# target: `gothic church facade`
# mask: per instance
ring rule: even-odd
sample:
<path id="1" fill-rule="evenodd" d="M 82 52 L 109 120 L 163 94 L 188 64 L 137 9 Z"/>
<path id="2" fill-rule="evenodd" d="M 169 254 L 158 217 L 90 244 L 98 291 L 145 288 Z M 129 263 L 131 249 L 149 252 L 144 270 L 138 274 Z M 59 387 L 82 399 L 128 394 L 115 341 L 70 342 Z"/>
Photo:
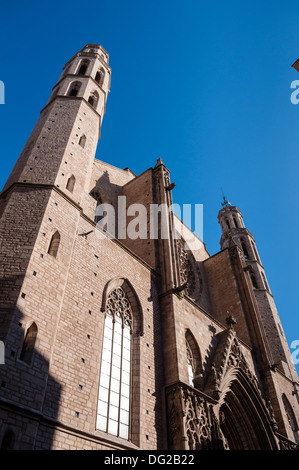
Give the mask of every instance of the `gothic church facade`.
<path id="1" fill-rule="evenodd" d="M 153 205 L 170 209 L 173 202 L 170 172 L 161 159 L 139 175 L 95 159 L 95 155 L 110 86 L 109 54 L 99 45 L 88 44 L 67 63 L 22 152 L 0 195 L 1 264 L 0 269 L 0 340 L 5 344 L 5 363 L 0 365 L 0 449 L 150 449 L 198 450 L 207 449 L 295 449 L 299 440 L 298 378 L 253 235 L 245 226 L 239 209 L 225 200 L 217 216 L 222 232 L 220 251 L 211 257 L 204 244 L 170 210 L 166 212 L 166 233 L 161 237 L 161 213 L 157 237 L 151 237 L 149 208 Z M 128 208 L 138 203 L 147 209 L 146 237 L 127 237 L 119 217 L 119 200 Z M 116 224 L 115 237 L 99 228 L 100 217 L 96 209 L 107 203 L 114 208 Z M 134 220 L 134 212 L 128 214 L 128 221 Z"/>

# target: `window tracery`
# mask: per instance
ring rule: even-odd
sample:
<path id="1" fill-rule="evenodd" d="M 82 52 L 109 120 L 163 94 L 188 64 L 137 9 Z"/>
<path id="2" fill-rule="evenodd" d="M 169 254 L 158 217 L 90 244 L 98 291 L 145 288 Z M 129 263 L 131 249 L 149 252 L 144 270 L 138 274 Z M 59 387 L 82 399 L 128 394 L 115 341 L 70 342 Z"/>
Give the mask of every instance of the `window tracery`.
<path id="1" fill-rule="evenodd" d="M 189 297 L 198 298 L 201 293 L 202 286 L 200 276 L 198 269 L 196 265 L 196 261 L 193 256 L 190 250 L 185 250 L 185 241 L 181 238 L 177 240 L 177 247 L 179 264 L 180 280 L 180 284 L 185 286 L 184 291 Z"/>
<path id="2" fill-rule="evenodd" d="M 109 294 L 106 305 L 106 312 L 100 381 L 97 415 L 97 421 L 96 428 L 124 439 L 129 439 L 130 407 L 130 386 L 131 364 L 131 342 L 132 320 L 132 311 L 130 303 L 126 294 L 122 288 L 118 287 Z"/>

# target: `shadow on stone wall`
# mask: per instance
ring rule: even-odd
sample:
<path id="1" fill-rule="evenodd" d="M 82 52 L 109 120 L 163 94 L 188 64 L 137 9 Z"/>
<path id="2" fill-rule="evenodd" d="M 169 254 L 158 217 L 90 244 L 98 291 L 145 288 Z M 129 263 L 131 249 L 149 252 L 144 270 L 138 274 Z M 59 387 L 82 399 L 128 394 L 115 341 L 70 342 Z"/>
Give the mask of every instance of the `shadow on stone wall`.
<path id="1" fill-rule="evenodd" d="M 30 354 L 24 355 L 23 349 L 26 333 L 22 323 L 23 315 L 20 309 L 16 308 L 5 313 L 4 309 L 0 312 L 1 316 L 6 315 L 10 317 L 10 324 L 4 337 L 0 331 L 0 340 L 4 342 L 5 352 L 5 363 L 0 365 L 0 450 L 27 450 L 52 449 L 54 426 L 58 413 L 61 391 L 61 385 L 49 373 L 49 361 L 38 350 L 39 339 L 38 324 L 36 339 L 32 338 L 25 344 Z M 51 393 L 51 400 L 45 401 L 46 391 Z M 47 356 L 50 356 L 50 351 L 47 351 Z"/>
<path id="2" fill-rule="evenodd" d="M 153 303 L 153 310 L 154 314 L 153 319 L 153 333 L 154 355 L 155 372 L 154 376 L 155 384 L 155 391 L 153 394 L 156 399 L 155 410 L 154 408 L 155 416 L 155 427 L 157 434 L 157 449 L 163 449 L 165 444 L 163 434 L 163 420 L 165 420 L 165 416 L 163 414 L 163 405 L 162 401 L 164 386 L 163 366 L 162 347 L 161 324 L 159 310 L 159 302 L 156 276 L 151 273 L 151 296 L 149 300 Z"/>

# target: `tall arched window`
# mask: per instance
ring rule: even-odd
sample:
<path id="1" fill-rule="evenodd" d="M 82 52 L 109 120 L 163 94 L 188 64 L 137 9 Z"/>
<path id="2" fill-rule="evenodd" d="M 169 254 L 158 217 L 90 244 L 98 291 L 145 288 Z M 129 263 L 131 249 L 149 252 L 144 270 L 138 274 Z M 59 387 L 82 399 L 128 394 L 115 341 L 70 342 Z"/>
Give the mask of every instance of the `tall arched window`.
<path id="1" fill-rule="evenodd" d="M 236 229 L 238 226 L 238 224 L 237 219 L 234 215 L 233 218 L 233 219 Z"/>
<path id="2" fill-rule="evenodd" d="M 98 401 L 96 428 L 111 434 L 125 439 L 129 439 L 130 410 L 130 387 L 131 365 L 131 345 L 132 311 L 131 306 L 127 296 L 122 288 L 118 287 L 109 294 L 106 305 L 106 311 L 102 357 Z"/>
<path id="3" fill-rule="evenodd" d="M 98 95 L 97 91 L 95 91 L 91 93 L 88 99 L 88 101 L 94 109 L 95 108 L 96 108 L 98 103 L 99 97 L 99 93 Z"/>
<path id="4" fill-rule="evenodd" d="M 68 180 L 67 182 L 66 189 L 72 193 L 73 192 L 76 180 L 76 179 L 73 174 Z"/>
<path id="5" fill-rule="evenodd" d="M 230 224 L 228 218 L 225 218 L 225 221 L 228 229 L 230 229 Z"/>
<path id="6" fill-rule="evenodd" d="M 249 256 L 246 244 L 244 240 L 245 239 L 241 239 L 241 244 L 245 259 L 249 259 Z"/>
<path id="7" fill-rule="evenodd" d="M 84 134 L 80 137 L 79 141 L 79 145 L 83 148 L 85 147 L 86 141 L 86 136 Z"/>
<path id="8" fill-rule="evenodd" d="M 97 71 L 95 78 L 95 80 L 101 87 L 103 84 L 105 76 L 105 72 L 103 68 L 101 68 L 101 69 Z"/>
<path id="9" fill-rule="evenodd" d="M 290 433 L 294 442 L 297 442 L 295 437 L 298 431 L 298 426 L 295 414 L 291 405 L 285 394 L 283 392 L 282 397 L 282 398 L 286 414 L 288 421 Z"/>
<path id="10" fill-rule="evenodd" d="M 77 82 L 72 82 L 68 90 L 67 96 L 77 96 L 79 91 L 81 87 L 81 82 L 75 81 Z"/>
<path id="11" fill-rule="evenodd" d="M 250 274 L 252 285 L 254 289 L 258 289 L 258 285 L 255 274 L 252 272 L 254 271 L 250 271 Z"/>
<path id="12" fill-rule="evenodd" d="M 90 62 L 87 60 L 83 60 L 80 62 L 80 66 L 79 66 L 77 74 L 80 75 L 85 75 L 89 64 Z"/>
<path id="13" fill-rule="evenodd" d="M 196 388 L 200 388 L 200 381 L 202 377 L 202 367 L 201 356 L 199 348 L 197 343 L 193 335 L 189 329 L 185 333 L 186 351 L 187 357 L 188 377 L 189 385 Z"/>
<path id="14" fill-rule="evenodd" d="M 189 386 L 190 384 L 193 388 L 195 385 L 195 368 L 194 361 L 191 348 L 186 338 L 186 346 L 187 358 L 188 374 Z"/>
<path id="15" fill-rule="evenodd" d="M 60 234 L 57 230 L 53 235 L 51 239 L 48 251 L 49 252 L 47 253 L 56 258 L 57 255 L 60 242 Z"/>
<path id="16" fill-rule="evenodd" d="M 20 359 L 28 364 L 30 364 L 34 350 L 37 334 L 38 330 L 36 324 L 33 322 L 29 328 L 28 328 L 24 341 L 22 349 L 20 356 Z"/>

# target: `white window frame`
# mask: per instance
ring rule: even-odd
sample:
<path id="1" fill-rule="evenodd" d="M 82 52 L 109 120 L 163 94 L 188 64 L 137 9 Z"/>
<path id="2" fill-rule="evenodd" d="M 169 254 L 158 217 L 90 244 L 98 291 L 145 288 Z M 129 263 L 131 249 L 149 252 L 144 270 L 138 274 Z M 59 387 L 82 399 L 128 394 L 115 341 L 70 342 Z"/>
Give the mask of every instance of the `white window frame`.
<path id="1" fill-rule="evenodd" d="M 100 430 L 124 439 L 129 440 L 130 432 L 130 411 L 131 389 L 131 355 L 132 343 L 131 339 L 132 313 L 130 303 L 123 289 L 117 288 L 112 291 L 109 296 L 107 302 L 104 332 L 98 399 L 96 429 Z"/>

